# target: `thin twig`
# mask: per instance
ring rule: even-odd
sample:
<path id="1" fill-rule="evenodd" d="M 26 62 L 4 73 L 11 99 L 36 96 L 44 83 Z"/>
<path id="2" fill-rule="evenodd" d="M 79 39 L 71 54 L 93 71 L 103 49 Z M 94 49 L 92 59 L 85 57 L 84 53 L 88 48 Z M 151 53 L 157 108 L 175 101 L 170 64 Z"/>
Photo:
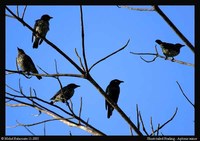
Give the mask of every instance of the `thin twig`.
<path id="1" fill-rule="evenodd" d="M 80 73 L 81 71 L 81 74 L 84 74 L 84 72 L 72 59 L 61 50 L 54 44 L 48 40 L 46 39 L 47 38 L 41 35 L 37 33 L 39 32 L 37 32 L 29 25 L 22 19 L 18 17 L 6 6 L 5 5 L 6 10 L 7 10 L 21 23 L 34 33 L 36 34 L 41 38 L 49 45 L 51 45 L 49 46 L 55 49 L 55 50 L 70 62 Z"/>
<path id="2" fill-rule="evenodd" d="M 24 10 L 22 16 L 22 20 L 24 17 L 25 13 L 27 6 L 28 5 L 25 5 Z"/>
<path id="3" fill-rule="evenodd" d="M 126 47 L 130 41 L 130 38 L 125 45 L 121 48 L 112 53 L 105 57 L 101 59 L 92 65 L 89 69 L 89 71 L 96 65 L 106 59 L 117 53 L 122 50 L 126 48 Z"/>
<path id="4" fill-rule="evenodd" d="M 195 106 L 189 99 L 183 91 L 181 86 L 180 85 L 178 81 L 175 82 L 178 84 L 178 85 L 182 93 L 188 102 L 195 108 Z"/>
<path id="5" fill-rule="evenodd" d="M 79 118 L 81 118 L 82 106 L 82 98 L 81 96 L 80 103 L 79 116 Z M 80 125 L 80 120 L 79 123 Z"/>
<path id="6" fill-rule="evenodd" d="M 139 131 L 140 129 L 140 125 L 139 118 L 140 114 L 139 113 L 138 104 L 136 104 L 136 108 L 137 116 L 137 127 Z"/>
<path id="7" fill-rule="evenodd" d="M 85 71 L 85 69 L 82 62 L 81 58 L 78 53 L 75 47 L 75 52 L 79 60 L 81 66 L 84 71 Z"/>
<path id="8" fill-rule="evenodd" d="M 15 17 L 11 15 L 5 14 L 5 16 L 16 19 Z"/>
<path id="9" fill-rule="evenodd" d="M 126 8 L 130 10 L 143 11 L 155 11 L 154 7 L 150 8 L 136 8 L 125 5 L 121 5 L 123 6 L 116 6 L 119 8 Z"/>
<path id="10" fill-rule="evenodd" d="M 157 131 L 157 135 L 158 137 L 159 133 L 160 124 L 158 124 Z"/>
<path id="11" fill-rule="evenodd" d="M 178 108 L 176 108 L 176 110 L 172 117 L 162 125 L 158 127 L 159 128 L 152 133 L 151 133 L 150 137 L 151 136 L 155 133 L 157 132 L 167 124 L 171 121 L 172 121 L 176 114 L 177 114 Z"/>
<path id="12" fill-rule="evenodd" d="M 16 6 L 17 12 L 17 16 L 20 17 L 19 14 L 19 12 L 18 5 Z"/>
<path id="13" fill-rule="evenodd" d="M 144 123 L 142 119 L 141 112 L 139 112 L 139 114 L 140 120 L 142 124 L 143 130 L 148 137 L 150 135 L 148 134 L 144 125 Z"/>
<path id="14" fill-rule="evenodd" d="M 150 122 L 152 133 L 154 132 L 153 124 L 152 117 L 150 117 Z M 154 135 L 154 134 L 153 133 L 153 135 Z"/>
<path id="15" fill-rule="evenodd" d="M 157 57 L 162 58 L 166 60 L 169 60 L 170 61 L 185 65 L 194 67 L 194 64 L 189 63 L 181 61 L 174 59 L 173 60 L 173 61 L 168 57 L 167 59 L 166 58 L 166 57 L 156 53 L 140 53 L 130 52 L 131 54 L 138 55 L 148 55 L 155 56 L 155 58 L 153 58 L 153 60 L 148 61 L 143 58 L 140 56 L 140 58 L 144 61 L 148 63 L 151 62 L 155 61 L 155 60 Z"/>

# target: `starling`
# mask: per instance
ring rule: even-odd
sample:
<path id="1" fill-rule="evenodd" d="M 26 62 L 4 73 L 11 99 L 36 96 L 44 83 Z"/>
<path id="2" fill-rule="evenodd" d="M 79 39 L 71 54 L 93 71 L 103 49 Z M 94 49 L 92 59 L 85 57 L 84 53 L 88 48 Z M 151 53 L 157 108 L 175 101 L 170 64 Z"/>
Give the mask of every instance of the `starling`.
<path id="1" fill-rule="evenodd" d="M 69 100 L 74 94 L 74 89 L 78 87 L 80 87 L 80 86 L 73 83 L 70 84 L 62 88 L 62 91 L 61 89 L 49 100 L 52 100 L 51 103 L 52 104 L 56 102 L 60 101 L 64 103 L 66 103 L 68 99 Z"/>
<path id="2" fill-rule="evenodd" d="M 109 98 L 113 100 L 113 102 L 117 104 L 118 98 L 119 98 L 120 90 L 119 84 L 122 83 L 123 83 L 123 81 L 116 79 L 115 79 L 111 81 L 109 85 L 108 85 L 106 89 L 106 93 L 109 97 Z M 111 116 L 114 109 L 105 99 L 105 107 L 107 111 L 108 109 L 107 114 L 107 118 L 111 118 L 109 117 Z"/>
<path id="3" fill-rule="evenodd" d="M 179 43 L 174 44 L 170 43 L 163 42 L 160 40 L 156 40 L 155 42 L 159 44 L 162 49 L 162 51 L 166 58 L 165 57 L 165 61 L 168 57 L 172 57 L 172 60 L 174 60 L 174 57 L 178 55 L 180 52 L 180 48 L 184 46 L 185 45 L 183 45 Z"/>
<path id="4" fill-rule="evenodd" d="M 40 34 L 41 36 L 45 37 L 47 33 L 49 30 L 49 20 L 54 17 L 50 17 L 50 16 L 46 14 L 44 15 L 39 19 L 35 21 L 34 30 Z M 33 43 L 33 38 L 35 39 L 33 44 L 33 48 L 38 48 L 38 44 L 39 45 L 43 42 L 43 38 L 42 40 L 38 35 L 38 34 L 33 33 L 32 36 L 32 41 Z"/>
<path id="5" fill-rule="evenodd" d="M 18 48 L 17 48 L 18 50 L 17 63 L 20 67 L 22 70 L 23 71 L 28 73 L 29 74 L 30 72 L 38 74 L 38 72 L 31 58 L 26 54 L 25 53 L 22 49 Z M 43 78 L 40 76 L 36 76 L 39 80 Z"/>

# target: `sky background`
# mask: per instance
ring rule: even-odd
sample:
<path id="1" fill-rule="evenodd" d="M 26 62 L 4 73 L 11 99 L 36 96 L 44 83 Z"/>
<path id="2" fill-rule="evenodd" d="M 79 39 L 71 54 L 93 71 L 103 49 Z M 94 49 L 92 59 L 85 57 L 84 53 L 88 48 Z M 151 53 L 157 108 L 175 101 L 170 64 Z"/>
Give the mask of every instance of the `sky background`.
<path id="1" fill-rule="evenodd" d="M 121 90 L 118 102 L 118 105 L 136 125 L 136 104 L 138 104 L 147 132 L 151 134 L 150 119 L 152 116 L 154 128 L 160 123 L 161 125 L 171 118 L 178 106 L 178 112 L 174 119 L 159 131 L 164 135 L 194 135 L 194 109 L 185 98 L 182 94 L 176 82 L 178 81 L 188 98 L 194 103 L 194 67 L 178 64 L 158 58 L 153 63 L 146 63 L 137 55 L 129 54 L 133 52 L 155 53 L 155 40 L 159 39 L 166 42 L 185 44 L 161 17 L 158 13 L 147 11 L 135 11 L 115 6 L 83 6 L 83 12 L 85 35 L 85 47 L 86 55 L 89 67 L 97 61 L 125 45 L 130 38 L 130 42 L 125 49 L 95 66 L 91 71 L 91 75 L 101 87 L 105 90 L 110 81 L 114 79 L 119 79 L 125 81 L 120 86 Z M 74 51 L 75 47 L 82 58 L 81 33 L 80 10 L 79 6 L 28 6 L 25 14 L 24 21 L 33 27 L 35 20 L 40 18 L 44 14 L 48 14 L 54 18 L 50 22 L 50 30 L 47 34 L 46 38 L 55 44 L 73 60 L 78 64 L 80 64 Z M 33 49 L 31 40 L 32 32 L 15 19 L 6 17 L 6 69 L 16 70 L 15 60 L 17 55 L 17 47 L 21 48 L 31 57 L 35 64 L 51 74 L 56 73 L 54 60 L 57 60 L 58 70 L 59 73 L 80 73 L 68 61 L 45 42 L 40 45 L 38 49 Z M 84 79 L 69 77 L 60 77 L 63 87 L 70 83 L 76 83 L 82 87 L 75 89 L 75 94 L 72 98 L 73 105 L 75 113 L 79 113 L 80 102 L 81 96 L 83 101 L 82 110 L 82 118 L 85 120 L 89 119 L 90 124 L 107 135 L 130 135 L 130 129 L 128 125 L 115 109 L 110 119 L 107 119 L 107 112 L 105 109 L 105 102 L 104 98 L 93 85 Z M 28 79 L 21 75 L 17 74 L 6 75 L 6 84 L 13 88 L 18 89 L 19 78 L 24 91 L 28 96 L 30 87 L 35 89 L 39 98 L 48 101 L 60 88 L 59 84 L 56 79 L 44 77 L 40 81 L 35 77 Z M 159 6 L 163 11 L 192 44 L 194 45 L 194 6 L 167 6 Z M 39 114 L 34 108 L 18 108 L 6 107 L 6 127 L 17 125 L 16 120 L 21 123 L 28 124 L 38 122 L 47 119 L 52 119 L 49 115 L 42 114 L 36 118 L 33 114 Z M 58 121 L 53 121 L 45 124 L 46 128 L 46 135 L 67 135 L 71 132 L 72 135 L 89 135 L 91 134 L 77 128 L 70 127 Z M 175 59 L 194 64 L 194 53 L 186 46 L 181 49 L 181 52 Z M 6 128 L 6 135 L 32 135 L 23 127 Z M 44 135 L 44 124 L 29 127 L 29 129 L 36 135 Z M 61 103 L 55 103 L 59 106 L 68 110 L 65 104 Z M 7 6 L 14 12 L 16 12 L 16 6 Z M 24 6 L 19 6 L 19 11 L 21 16 Z M 153 59 L 153 56 L 142 56 L 148 60 Z M 139 8 L 150 8 L 150 6 L 133 6 Z M 161 47 L 157 46 L 158 52 L 162 55 Z M 6 88 L 6 92 L 13 92 L 10 89 Z M 43 73 L 38 67 L 39 73 Z M 10 12 L 6 11 L 7 15 Z"/>

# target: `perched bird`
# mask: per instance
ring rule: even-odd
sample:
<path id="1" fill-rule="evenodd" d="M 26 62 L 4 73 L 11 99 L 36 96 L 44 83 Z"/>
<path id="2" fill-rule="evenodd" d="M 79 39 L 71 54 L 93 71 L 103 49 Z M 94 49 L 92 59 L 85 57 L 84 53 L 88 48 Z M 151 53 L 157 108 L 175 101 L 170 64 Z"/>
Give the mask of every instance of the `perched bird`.
<path id="1" fill-rule="evenodd" d="M 36 20 L 34 26 L 34 30 L 40 34 L 41 36 L 45 37 L 47 33 L 49 30 L 49 20 L 54 17 L 50 17 L 50 16 L 46 14 L 44 15 L 40 18 L 41 19 Z M 38 34 L 33 33 L 32 36 L 32 43 L 34 39 L 33 48 L 38 48 L 38 44 L 39 45 L 43 42 L 43 38 L 42 40 L 38 35 Z"/>
<path id="2" fill-rule="evenodd" d="M 22 49 L 18 48 L 17 48 L 18 50 L 17 63 L 20 67 L 22 70 L 23 71 L 28 73 L 29 74 L 30 72 L 35 73 L 39 74 L 38 73 L 38 72 L 31 58 L 26 54 L 25 53 Z M 43 78 L 40 76 L 36 76 L 39 80 Z"/>
<path id="3" fill-rule="evenodd" d="M 68 99 L 69 100 L 74 94 L 74 92 L 75 88 L 80 87 L 80 86 L 73 83 L 70 84 L 62 88 L 62 91 L 61 89 L 49 100 L 51 100 L 51 104 L 52 104 L 56 102 L 60 101 L 64 103 L 66 103 Z"/>
<path id="4" fill-rule="evenodd" d="M 123 83 L 123 81 L 116 79 L 115 79 L 111 81 L 109 85 L 108 85 L 106 89 L 106 93 L 109 97 L 111 99 L 117 104 L 118 98 L 119 98 L 120 90 L 120 86 L 119 88 L 120 83 Z M 107 111 L 107 118 L 111 118 L 109 117 L 111 116 L 114 109 L 107 101 L 106 99 L 105 101 L 105 107 Z"/>
<path id="5" fill-rule="evenodd" d="M 180 52 L 181 47 L 186 46 L 179 43 L 174 44 L 170 43 L 163 42 L 160 40 L 156 40 L 155 42 L 159 44 L 162 49 L 162 51 L 166 58 L 165 57 L 165 61 L 168 57 L 172 57 L 172 61 L 173 61 L 175 56 L 177 56 Z"/>

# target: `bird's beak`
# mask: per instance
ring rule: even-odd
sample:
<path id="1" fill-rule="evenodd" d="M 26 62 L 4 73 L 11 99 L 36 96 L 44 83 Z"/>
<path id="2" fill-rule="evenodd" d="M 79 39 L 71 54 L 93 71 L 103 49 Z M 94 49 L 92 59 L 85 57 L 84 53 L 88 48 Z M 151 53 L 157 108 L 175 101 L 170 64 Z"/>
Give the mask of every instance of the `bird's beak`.
<path id="1" fill-rule="evenodd" d="M 120 83 L 124 83 L 124 81 L 120 81 Z"/>
<path id="2" fill-rule="evenodd" d="M 80 85 L 76 85 L 76 87 L 80 87 Z"/>
<path id="3" fill-rule="evenodd" d="M 50 17 L 51 20 L 53 17 Z"/>

